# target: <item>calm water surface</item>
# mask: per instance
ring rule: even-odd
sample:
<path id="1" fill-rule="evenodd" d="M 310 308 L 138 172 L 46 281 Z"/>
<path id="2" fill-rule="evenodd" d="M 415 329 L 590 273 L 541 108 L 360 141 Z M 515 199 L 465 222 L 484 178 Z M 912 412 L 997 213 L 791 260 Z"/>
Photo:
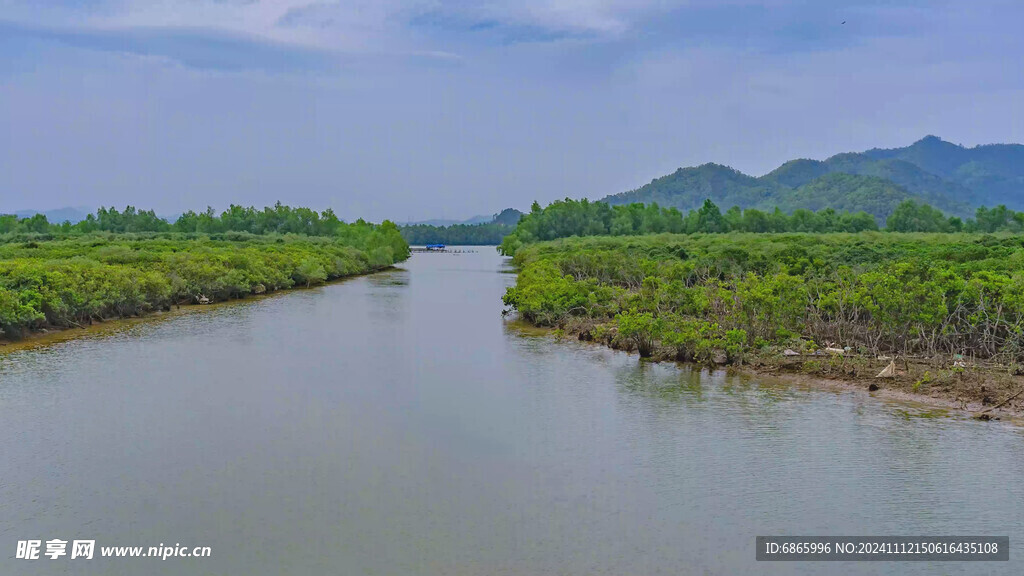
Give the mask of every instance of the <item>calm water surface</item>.
<path id="1" fill-rule="evenodd" d="M 315 289 L 134 325 L 119 332 L 0 355 L 0 574 L 428 574 L 564 575 L 587 574 L 1024 574 L 1024 432 L 1009 425 L 940 418 L 854 394 L 804 390 L 694 369 L 645 364 L 628 354 L 521 332 L 500 318 L 500 296 L 514 278 L 491 248 L 473 255 L 418 254 L 400 269 Z M 1012 548 L 1010 563 L 754 563 L 754 537 L 760 534 L 1009 534 Z M 28 539 L 97 539 L 97 545 L 211 545 L 212 559 L 14 560 L 17 540 Z"/>

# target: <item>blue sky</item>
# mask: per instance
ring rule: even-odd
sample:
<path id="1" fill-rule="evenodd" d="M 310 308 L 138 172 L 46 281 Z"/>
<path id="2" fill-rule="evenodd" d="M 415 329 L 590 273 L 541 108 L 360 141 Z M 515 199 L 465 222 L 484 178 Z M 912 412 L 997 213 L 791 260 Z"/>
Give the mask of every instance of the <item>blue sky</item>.
<path id="1" fill-rule="evenodd" d="M 836 152 L 906 145 L 929 133 L 966 145 L 1024 140 L 1024 74 L 1022 69 L 1024 5 L 1013 1 L 885 1 L 535 0 L 476 2 L 441 0 L 109 0 L 40 2 L 0 0 L 0 210 L 132 204 L 169 214 L 209 205 L 286 203 L 334 209 L 346 218 L 394 219 L 459 218 L 566 197 L 597 197 L 630 189 L 682 166 L 714 161 L 759 175 L 794 157 L 824 158 Z"/>

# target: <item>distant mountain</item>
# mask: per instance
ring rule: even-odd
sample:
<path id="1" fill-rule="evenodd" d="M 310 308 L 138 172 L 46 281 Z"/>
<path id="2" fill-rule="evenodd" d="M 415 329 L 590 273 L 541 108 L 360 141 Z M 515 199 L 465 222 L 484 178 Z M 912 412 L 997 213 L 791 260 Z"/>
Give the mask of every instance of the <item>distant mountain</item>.
<path id="1" fill-rule="evenodd" d="M 522 215 L 522 212 L 512 208 L 507 208 L 497 214 L 487 216 L 483 215 L 478 215 L 465 220 L 443 219 L 433 219 L 418 221 L 413 221 L 401 224 L 399 226 L 415 226 L 419 225 L 428 226 L 443 227 L 457 225 L 470 225 L 483 224 L 502 221 L 503 219 L 507 223 L 512 214 L 516 214 L 514 225 Z"/>
<path id="2" fill-rule="evenodd" d="M 762 206 L 779 200 L 789 188 L 771 180 L 755 178 L 723 165 L 709 163 L 697 167 L 681 168 L 674 173 L 654 180 L 639 189 L 607 197 L 604 201 L 614 204 L 627 204 L 637 202 L 648 203 L 655 202 L 664 207 L 675 207 L 686 210 L 699 208 L 705 199 L 709 198 L 722 207 L 737 205 L 744 207 Z"/>
<path id="3" fill-rule="evenodd" d="M 934 194 L 918 195 L 888 179 L 876 176 L 834 171 L 834 167 L 825 162 L 801 160 L 787 164 L 770 174 L 760 178 L 751 177 L 728 167 L 712 164 L 678 170 L 673 174 L 655 180 L 639 189 L 605 198 L 610 204 L 647 203 L 655 202 L 664 207 L 675 207 L 685 211 L 699 208 L 705 199 L 709 198 L 723 209 L 733 206 L 771 210 L 777 207 L 787 212 L 800 208 L 816 210 L 829 207 L 839 210 L 866 211 L 883 220 L 901 202 L 908 199 L 928 201 L 939 208 L 952 213 L 961 213 L 965 206 L 946 197 Z"/>
<path id="4" fill-rule="evenodd" d="M 427 226 L 447 226 L 463 224 L 477 224 L 490 222 L 492 218 L 491 216 L 478 215 L 465 220 L 449 219 L 432 219 L 417 221 L 412 221 L 400 224 L 402 226 L 426 225 Z"/>
<path id="5" fill-rule="evenodd" d="M 949 214 L 971 216 L 977 206 L 1005 204 L 1014 209 L 1024 209 L 1024 146 L 999 144 L 966 148 L 929 136 L 905 148 L 838 154 L 823 161 L 804 159 L 791 160 L 762 177 L 751 177 L 726 166 L 712 164 L 680 169 L 635 190 L 609 196 L 603 200 L 612 204 L 651 203 L 687 210 L 698 208 L 706 197 L 724 209 L 736 205 L 745 208 L 773 209 L 777 206 L 788 212 L 798 208 L 864 210 L 884 220 L 902 200 L 912 199 L 929 204 Z"/>
<path id="6" fill-rule="evenodd" d="M 882 179 L 902 188 L 914 199 L 922 201 L 949 213 L 966 214 L 976 204 L 974 192 L 957 183 L 946 180 L 911 163 L 900 159 L 873 159 L 864 154 L 852 153 L 843 153 L 822 161 L 802 159 L 788 162 L 760 179 L 772 180 L 789 187 L 798 188 L 828 174 L 842 174 L 866 176 Z"/>
<path id="7" fill-rule="evenodd" d="M 795 159 L 787 162 L 761 178 L 774 181 L 786 187 L 796 188 L 805 184 L 830 172 L 829 166 L 825 162 L 808 159 Z"/>
<path id="8" fill-rule="evenodd" d="M 507 208 L 498 213 L 493 216 L 490 221 L 491 223 L 509 226 L 515 226 L 523 216 L 523 212 L 513 208 Z"/>
<path id="9" fill-rule="evenodd" d="M 850 211 L 864 211 L 881 219 L 887 218 L 902 201 L 918 198 L 906 189 L 886 179 L 873 176 L 843 173 L 830 173 L 813 180 L 784 195 L 777 206 L 787 213 L 802 208 L 816 211 L 827 208 Z M 932 204 L 948 213 L 960 213 L 953 209 L 956 205 L 943 202 L 941 206 Z M 770 209 L 775 207 L 763 205 L 757 207 Z"/>
<path id="10" fill-rule="evenodd" d="M 1002 204 L 1015 209 L 1024 208 L 1024 144 L 997 144 L 981 145 L 969 148 L 946 142 L 935 136 L 929 136 L 905 148 L 887 149 L 873 149 L 863 153 L 868 157 L 880 159 L 898 159 L 914 164 L 927 171 L 959 184 L 973 192 L 974 203 L 991 206 Z"/>
<path id="11" fill-rule="evenodd" d="M 85 219 L 88 214 L 93 211 L 86 207 L 65 207 L 63 208 L 43 211 L 31 210 L 23 210 L 15 211 L 14 214 L 19 218 L 28 218 L 40 213 L 44 214 L 49 222 L 54 223 L 61 223 L 65 221 L 69 221 L 73 224 Z"/>
<path id="12" fill-rule="evenodd" d="M 412 221 L 404 222 L 397 224 L 400 226 L 415 226 L 419 225 L 432 226 L 446 226 L 461 223 L 459 220 L 441 219 L 427 219 L 429 220 Z"/>
<path id="13" fill-rule="evenodd" d="M 400 225 L 400 230 L 406 241 L 412 245 L 438 244 L 459 245 L 496 245 L 501 243 L 505 236 L 513 231 L 524 213 L 512 208 L 507 208 L 482 222 L 473 222 L 474 219 L 461 223 L 444 226 L 425 224 L 416 224 Z"/>
<path id="14" fill-rule="evenodd" d="M 476 224 L 487 223 L 493 220 L 493 216 L 478 215 L 461 222 L 463 224 Z"/>

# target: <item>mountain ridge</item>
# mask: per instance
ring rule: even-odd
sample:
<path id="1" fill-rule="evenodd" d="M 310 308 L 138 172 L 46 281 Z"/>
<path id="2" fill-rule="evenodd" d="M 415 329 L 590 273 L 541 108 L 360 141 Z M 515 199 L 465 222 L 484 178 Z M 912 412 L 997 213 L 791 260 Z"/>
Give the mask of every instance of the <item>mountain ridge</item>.
<path id="1" fill-rule="evenodd" d="M 650 203 L 687 210 L 698 208 L 705 198 L 723 207 L 738 206 L 745 208 L 796 210 L 820 205 L 819 197 L 835 203 L 832 208 L 868 211 L 880 219 L 886 218 L 900 202 L 908 199 L 931 205 L 953 215 L 970 216 L 976 207 L 1002 205 L 1017 209 L 1024 208 L 1024 144 L 986 144 L 968 148 L 929 135 L 906 147 L 839 153 L 822 160 L 802 158 L 788 161 L 763 176 L 751 176 L 725 165 L 714 163 L 680 169 L 633 190 L 607 196 L 602 200 L 611 204 Z M 855 178 L 827 178 L 835 174 L 844 174 Z"/>
<path id="2" fill-rule="evenodd" d="M 13 214 L 19 218 L 29 218 L 37 214 L 44 214 L 49 222 L 60 223 L 67 221 L 73 224 L 85 219 L 88 214 L 93 211 L 87 207 L 81 206 L 75 207 L 64 207 L 47 210 L 33 210 L 31 209 L 8 212 L 0 211 L 0 214 L 6 213 Z"/>

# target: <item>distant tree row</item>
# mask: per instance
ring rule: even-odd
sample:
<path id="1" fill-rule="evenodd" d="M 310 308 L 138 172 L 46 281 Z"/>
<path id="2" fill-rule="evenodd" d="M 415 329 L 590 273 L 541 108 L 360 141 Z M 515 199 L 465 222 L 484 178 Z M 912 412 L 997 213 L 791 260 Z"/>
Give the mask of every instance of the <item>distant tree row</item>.
<path id="1" fill-rule="evenodd" d="M 855 232 L 878 229 L 875 218 L 864 212 L 838 212 L 832 209 L 826 209 L 816 212 L 800 209 L 788 215 L 778 208 L 771 212 L 734 207 L 723 213 L 711 200 L 705 200 L 701 207 L 684 214 L 675 208 L 663 208 L 654 203 L 645 205 L 639 203 L 612 206 L 602 202 L 567 200 L 555 202 L 544 208 L 535 202 L 530 213 L 524 216 L 514 231 L 503 241 L 502 252 L 512 255 L 520 245 L 564 237 L 605 235 L 622 236 L 667 233 L 721 233 L 733 231 L 762 233 L 781 232 Z"/>
<path id="2" fill-rule="evenodd" d="M 399 227 L 403 238 L 411 245 L 441 244 L 452 245 L 477 246 L 498 245 L 504 238 L 514 230 L 514 226 L 492 223 L 483 223 L 479 224 L 458 224 L 447 226 L 437 226 L 421 224 Z"/>
<path id="3" fill-rule="evenodd" d="M 729 232 L 784 233 L 800 232 L 821 233 L 874 231 L 880 229 L 874 216 L 865 212 L 837 211 L 829 207 L 816 212 L 800 208 L 788 214 L 778 208 L 770 212 L 751 208 L 744 210 L 736 205 L 723 213 L 712 201 L 706 199 L 700 208 L 684 214 L 675 208 L 663 208 L 654 203 L 611 206 L 604 202 L 564 199 L 542 208 L 536 201 L 514 230 L 502 242 L 502 252 L 511 256 L 521 245 L 573 236 L 622 236 L 667 233 L 725 233 Z M 892 232 L 1024 232 L 1024 212 L 1015 212 L 1002 205 L 992 209 L 982 207 L 977 210 L 975 219 L 962 220 L 958 217 L 946 217 L 939 209 L 907 199 L 886 220 L 885 230 Z"/>
<path id="4" fill-rule="evenodd" d="M 122 212 L 114 208 L 101 208 L 78 223 L 49 223 L 43 213 L 20 219 L 13 215 L 0 215 L 0 234 L 14 233 L 65 234 L 100 232 L 123 233 L 152 232 L 218 233 L 227 232 L 246 232 L 254 234 L 296 234 L 312 236 L 335 236 L 344 235 L 348 226 L 329 209 L 319 212 L 308 208 L 284 206 L 279 202 L 273 206 L 262 209 L 232 205 L 218 215 L 212 207 L 202 212 L 189 211 L 183 214 L 172 223 L 158 216 L 151 210 L 141 210 L 129 205 Z M 361 219 L 352 225 L 358 226 L 367 225 Z"/>
<path id="5" fill-rule="evenodd" d="M 501 243 L 505 236 L 511 233 L 522 216 L 521 212 L 510 207 L 493 216 L 490 222 L 475 224 L 456 224 L 448 226 L 437 226 L 425 224 L 406 225 L 400 227 L 401 234 L 409 244 L 416 245 L 436 244 L 459 245 L 497 245 Z"/>
<path id="6" fill-rule="evenodd" d="M 900 204 L 886 222 L 886 230 L 897 232 L 978 232 L 982 233 L 1005 232 L 1024 232 L 1024 213 L 1008 209 L 1004 204 L 990 209 L 984 206 L 976 209 L 975 218 L 964 221 L 958 217 L 946 217 L 941 211 L 926 204 L 920 204 L 909 200 Z"/>

